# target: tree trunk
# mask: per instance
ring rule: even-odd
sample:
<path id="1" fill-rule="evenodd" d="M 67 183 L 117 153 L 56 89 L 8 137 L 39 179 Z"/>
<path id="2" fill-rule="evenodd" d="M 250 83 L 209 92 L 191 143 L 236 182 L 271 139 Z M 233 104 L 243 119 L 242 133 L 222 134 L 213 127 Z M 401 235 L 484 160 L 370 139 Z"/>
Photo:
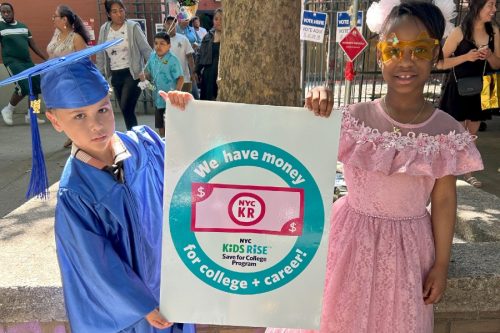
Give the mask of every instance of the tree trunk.
<path id="1" fill-rule="evenodd" d="M 223 0 L 223 38 L 219 66 L 219 85 L 218 100 L 230 102 L 288 106 L 299 106 L 301 102 L 300 77 L 301 64 L 300 59 L 300 28 L 301 0 L 275 0 L 269 1 L 229 0 Z"/>

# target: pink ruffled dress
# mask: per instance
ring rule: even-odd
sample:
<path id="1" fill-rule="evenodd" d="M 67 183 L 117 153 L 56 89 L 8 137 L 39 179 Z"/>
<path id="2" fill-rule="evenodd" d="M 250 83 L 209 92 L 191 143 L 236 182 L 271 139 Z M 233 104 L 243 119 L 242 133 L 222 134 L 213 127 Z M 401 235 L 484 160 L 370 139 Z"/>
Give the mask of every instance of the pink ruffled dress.
<path id="1" fill-rule="evenodd" d="M 344 163 L 344 173 L 348 189 L 348 195 L 334 203 L 332 213 L 322 318 L 320 333 L 433 333 L 433 305 L 425 305 L 423 299 L 423 282 L 434 261 L 434 244 L 430 216 L 426 208 L 436 179 L 448 175 L 459 175 L 483 168 L 481 157 L 473 142 L 474 138 L 446 112 L 436 109 L 431 117 L 423 123 L 410 125 L 395 122 L 385 113 L 380 104 L 380 100 L 357 104 L 344 109 L 338 159 Z M 267 329 L 267 333 L 313 332 L 307 330 L 285 329 Z M 394 126 L 400 128 L 399 132 L 394 132 Z"/>

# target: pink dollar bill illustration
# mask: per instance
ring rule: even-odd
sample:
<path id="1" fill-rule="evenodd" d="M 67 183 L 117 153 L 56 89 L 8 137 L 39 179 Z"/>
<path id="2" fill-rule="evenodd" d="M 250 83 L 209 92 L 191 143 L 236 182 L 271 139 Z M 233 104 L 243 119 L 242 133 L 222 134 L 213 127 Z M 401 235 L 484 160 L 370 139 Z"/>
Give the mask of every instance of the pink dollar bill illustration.
<path id="1" fill-rule="evenodd" d="M 289 236 L 302 236 L 304 211 L 304 189 L 281 187 L 203 183 L 192 183 L 192 213 L 191 230 L 198 232 L 256 233 Z"/>

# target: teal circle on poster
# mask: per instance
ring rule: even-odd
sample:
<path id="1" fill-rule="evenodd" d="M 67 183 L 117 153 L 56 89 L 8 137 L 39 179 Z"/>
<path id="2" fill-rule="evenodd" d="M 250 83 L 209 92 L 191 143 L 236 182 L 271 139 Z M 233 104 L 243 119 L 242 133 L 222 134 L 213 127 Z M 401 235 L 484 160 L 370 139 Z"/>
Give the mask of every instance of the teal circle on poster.
<path id="1" fill-rule="evenodd" d="M 301 162 L 289 153 L 273 145 L 254 141 L 239 141 L 220 145 L 208 151 L 196 159 L 185 171 L 179 180 L 172 195 L 169 213 L 169 224 L 172 241 L 179 256 L 189 270 L 203 282 L 222 291 L 235 294 L 258 294 L 268 292 L 286 285 L 299 275 L 310 263 L 314 257 L 320 244 L 324 230 L 324 208 L 320 191 L 311 174 Z M 288 253 L 274 265 L 263 270 L 252 272 L 237 272 L 221 266 L 204 252 L 191 228 L 192 200 L 192 183 L 201 182 L 209 183 L 210 179 L 227 170 L 240 167 L 253 167 L 265 169 L 277 175 L 291 188 L 301 188 L 304 192 L 304 220 L 302 232 Z M 291 164 L 299 173 L 304 178 L 304 182 L 296 185 L 286 170 L 260 158 L 254 159 L 244 158 L 227 162 L 223 161 L 223 152 L 250 151 L 258 151 L 258 156 L 262 157 L 266 153 Z M 203 176 L 195 172 L 203 162 L 212 161 L 217 161 L 218 166 L 205 173 Z"/>

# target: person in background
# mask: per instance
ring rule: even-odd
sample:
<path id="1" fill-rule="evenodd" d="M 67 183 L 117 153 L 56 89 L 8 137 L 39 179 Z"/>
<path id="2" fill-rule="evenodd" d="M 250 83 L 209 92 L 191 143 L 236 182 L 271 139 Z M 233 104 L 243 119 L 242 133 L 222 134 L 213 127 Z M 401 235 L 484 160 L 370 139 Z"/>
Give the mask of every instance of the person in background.
<path id="1" fill-rule="evenodd" d="M 206 14 L 203 13 L 198 16 L 200 20 L 201 24 L 201 26 L 205 28 L 207 31 L 211 29 L 213 25 L 213 21 L 212 17 Z"/>
<path id="2" fill-rule="evenodd" d="M 192 83 L 196 80 L 191 74 L 192 72 L 195 77 L 195 72 L 194 51 L 188 39 L 184 35 L 176 33 L 176 27 L 177 21 L 176 17 L 172 16 L 167 16 L 164 23 L 165 30 L 169 34 L 171 47 L 170 52 L 177 57 L 181 64 L 183 72 L 184 83 L 181 90 L 185 92 L 192 92 Z"/>
<path id="3" fill-rule="evenodd" d="M 50 58 L 59 57 L 86 48 L 90 40 L 89 35 L 81 19 L 77 14 L 73 12 L 71 8 L 66 5 L 59 5 L 52 17 L 53 24 L 56 29 L 47 47 L 47 52 Z"/>
<path id="4" fill-rule="evenodd" d="M 25 24 L 15 20 L 13 6 L 9 3 L 4 2 L 0 6 L 0 11 L 3 21 L 0 22 L 0 42 L 2 49 L 2 56 L 3 62 L 11 76 L 19 73 L 34 66 L 29 50 L 33 50 L 41 59 L 46 60 L 48 59 L 38 47 L 32 37 L 31 32 Z M 16 84 L 14 93 L 12 95 L 9 104 L 2 109 L 1 112 L 5 124 L 9 126 L 13 125 L 13 113 L 17 105 L 25 96 L 29 94 L 29 86 L 27 80 L 21 80 Z M 34 86 L 33 94 L 38 95 L 40 92 L 40 84 L 39 77 L 35 77 L 32 82 Z M 29 110 L 25 117 L 25 122 L 30 123 Z M 39 124 L 45 123 L 44 119 L 36 118 Z"/>
<path id="5" fill-rule="evenodd" d="M 183 71 L 180 63 L 176 56 L 170 52 L 171 44 L 170 38 L 167 33 L 162 31 L 156 34 L 154 39 L 155 51 L 150 58 L 145 69 L 145 78 L 152 81 L 154 88 L 154 99 L 156 108 L 155 119 L 155 126 L 158 130 L 160 137 L 165 137 L 165 124 L 164 120 L 166 104 L 164 99 L 159 94 L 160 91 L 168 92 L 175 90 L 181 90 L 183 83 Z"/>
<path id="6" fill-rule="evenodd" d="M 85 49 L 90 40 L 90 37 L 81 19 L 77 14 L 73 12 L 71 8 L 66 5 L 59 5 L 56 9 L 55 13 L 52 15 L 52 19 L 55 29 L 53 36 L 47 47 L 47 52 L 50 58 L 59 57 L 80 50 Z M 69 148 L 73 142 L 68 138 L 64 144 L 64 148 Z"/>
<path id="7" fill-rule="evenodd" d="M 152 51 L 138 22 L 127 20 L 125 8 L 121 0 L 106 0 L 104 4 L 108 17 L 108 21 L 101 26 L 98 43 L 119 38 L 123 38 L 124 42 L 107 49 L 106 52 L 101 52 L 96 55 L 96 65 L 108 80 L 111 76 L 111 83 L 116 98 L 123 114 L 126 127 L 129 130 L 138 124 L 135 109 L 138 100 L 142 90 L 137 86 L 140 81 L 140 76 L 143 72 L 144 66 Z"/>
<path id="8" fill-rule="evenodd" d="M 216 100 L 218 91 L 217 82 L 218 75 L 219 57 L 220 48 L 221 44 L 223 12 L 220 8 L 215 11 L 213 20 L 214 26 L 205 36 L 202 41 L 199 58 L 195 71 L 199 80 L 200 94 L 200 99 L 205 100 Z"/>
<path id="9" fill-rule="evenodd" d="M 179 33 L 185 36 L 189 41 L 194 49 L 197 50 L 201 44 L 201 40 L 198 35 L 197 35 L 195 30 L 194 27 L 190 26 L 190 19 L 185 12 L 180 12 L 177 16 L 178 23 L 176 27 L 177 33 Z"/>
<path id="10" fill-rule="evenodd" d="M 198 35 L 195 30 L 190 24 L 190 18 L 186 12 L 180 12 L 177 16 L 177 23 L 176 30 L 178 34 L 182 34 L 187 38 L 191 45 L 194 51 L 194 55 L 195 63 L 196 65 L 196 58 L 199 53 L 199 49 L 202 39 Z M 191 82 L 191 93 L 195 99 L 199 99 L 200 95 L 196 80 L 192 79 Z M 194 77 L 194 71 L 190 71 L 191 77 Z"/>
<path id="11" fill-rule="evenodd" d="M 440 108 L 450 114 L 458 121 L 473 135 L 477 135 L 481 121 L 491 119 L 491 112 L 482 110 L 480 94 L 469 96 L 461 96 L 458 91 L 458 85 L 456 79 L 475 76 L 481 76 L 486 72 L 500 68 L 500 38 L 499 29 L 494 20 L 496 13 L 496 0 L 470 0 L 468 11 L 463 19 L 462 24 L 454 29 L 446 40 L 443 48 L 444 60 L 439 62 L 437 67 L 441 69 L 453 68 L 444 86 L 444 92 L 440 102 Z M 466 173 L 464 177 L 465 181 L 478 189 L 483 183 L 470 173 Z"/>
<path id="12" fill-rule="evenodd" d="M 197 35 L 200 41 L 202 40 L 207 33 L 207 30 L 200 25 L 200 20 L 198 16 L 194 16 L 190 21 L 190 25 L 194 28 L 195 32 Z"/>

